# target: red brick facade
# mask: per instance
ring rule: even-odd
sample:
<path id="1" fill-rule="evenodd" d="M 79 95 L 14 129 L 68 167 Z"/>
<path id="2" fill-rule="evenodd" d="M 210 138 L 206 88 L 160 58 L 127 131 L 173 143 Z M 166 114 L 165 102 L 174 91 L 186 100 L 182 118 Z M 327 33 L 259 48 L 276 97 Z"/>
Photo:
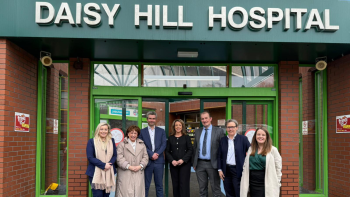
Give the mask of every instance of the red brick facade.
<path id="1" fill-rule="evenodd" d="M 89 117 L 90 83 L 90 59 L 80 59 L 83 63 L 83 70 L 78 70 L 72 67 L 77 58 L 72 58 L 70 61 L 69 75 L 70 79 L 69 88 L 70 93 L 69 98 L 69 167 L 68 196 L 81 197 L 86 197 L 88 193 L 88 180 L 85 174 L 88 163 L 86 155 L 86 145 L 89 138 L 89 133 L 90 121 Z"/>
<path id="2" fill-rule="evenodd" d="M 37 99 L 37 74 L 38 70 L 37 59 L 9 41 L 4 39 L 0 39 L 0 196 L 35 196 L 36 135 Z M 314 78 L 306 68 L 299 69 L 298 62 L 280 62 L 278 67 L 279 81 L 279 147 L 283 160 L 283 172 L 281 193 L 283 197 L 294 197 L 299 196 L 299 72 L 303 79 L 303 120 L 309 120 L 313 118 L 314 112 Z M 329 175 L 329 196 L 340 196 L 344 197 L 350 195 L 350 189 L 348 185 L 350 181 L 350 134 L 337 134 L 335 130 L 335 117 L 350 114 L 350 79 L 347 75 L 350 71 L 350 56 L 346 56 L 329 64 L 328 69 L 328 131 Z M 85 172 L 88 163 L 85 151 L 86 143 L 89 138 L 90 126 L 89 108 L 90 96 L 90 59 L 81 59 L 85 65 L 81 71 L 72 67 L 76 59 L 70 59 L 69 76 L 69 106 L 69 180 L 67 189 L 70 196 L 79 197 L 86 197 L 88 193 L 88 182 Z M 30 133 L 14 132 L 14 112 L 30 113 Z M 313 150 L 312 139 L 304 138 L 304 157 L 311 160 L 304 162 L 303 168 L 307 169 L 306 165 L 314 165 L 312 154 L 305 149 Z M 246 120 L 253 123 L 259 123 L 263 121 L 261 115 L 263 111 L 261 106 L 247 107 L 247 113 L 253 113 L 258 112 L 257 120 Z M 304 170 L 304 187 L 310 187 L 310 191 L 314 185 L 312 181 L 315 176 L 313 171 L 308 172 Z M 224 115 L 224 107 L 218 108 L 217 103 L 205 107 L 211 110 L 212 114 L 217 112 Z M 199 110 L 199 101 L 187 105 L 181 104 L 187 109 Z M 53 103 L 49 100 L 47 105 L 56 108 L 55 99 Z M 240 112 L 242 110 L 240 106 L 234 106 L 232 110 Z M 181 107 L 170 109 L 176 111 L 183 111 Z M 48 118 L 58 118 L 55 116 L 50 117 L 48 112 Z M 53 80 L 48 77 L 48 83 Z M 53 97 L 57 100 L 55 92 Z M 51 171 L 54 175 L 57 172 Z"/>
<path id="3" fill-rule="evenodd" d="M 0 196 L 7 197 L 17 196 L 24 197 L 35 196 L 35 171 L 36 157 L 37 107 L 37 59 L 25 51 L 9 41 L 4 39 L 0 39 Z M 14 124 L 15 112 L 30 114 L 30 125 L 29 132 L 14 132 Z"/>
<path id="4" fill-rule="evenodd" d="M 329 177 L 329 196 L 346 197 L 350 196 L 350 189 L 349 185 L 350 181 L 350 133 L 340 134 L 336 132 L 336 116 L 346 115 L 350 115 L 350 79 L 349 75 L 350 71 L 350 54 L 340 59 L 330 63 L 327 68 L 328 70 L 328 137 L 328 155 L 329 163 L 328 161 Z"/>
<path id="5" fill-rule="evenodd" d="M 279 150 L 281 154 L 283 163 L 282 176 L 282 180 L 281 195 L 284 197 L 295 197 L 299 196 L 299 67 L 298 62 L 280 62 L 279 65 L 279 115 Z"/>

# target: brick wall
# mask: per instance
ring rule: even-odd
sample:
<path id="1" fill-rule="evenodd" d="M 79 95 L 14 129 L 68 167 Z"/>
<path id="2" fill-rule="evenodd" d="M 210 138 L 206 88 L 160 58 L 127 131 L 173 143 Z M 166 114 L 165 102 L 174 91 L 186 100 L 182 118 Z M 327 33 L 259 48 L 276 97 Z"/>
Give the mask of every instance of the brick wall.
<path id="1" fill-rule="evenodd" d="M 0 196 L 4 196 L 8 197 L 15 196 L 19 196 L 23 197 L 30 196 L 35 196 L 35 172 L 36 152 L 37 94 L 37 59 L 25 51 L 9 41 L 5 39 L 0 39 L 0 168 Z M 15 112 L 30 114 L 30 128 L 29 132 L 14 132 L 14 122 Z"/>
<path id="2" fill-rule="evenodd" d="M 88 180 L 85 172 L 87 168 L 88 162 L 86 156 L 86 145 L 89 138 L 89 113 L 90 79 L 90 59 L 80 59 L 80 61 L 83 61 L 83 70 L 77 70 L 72 67 L 77 58 L 71 58 L 70 61 L 70 69 L 69 67 L 70 75 L 69 74 L 70 80 L 69 86 L 70 90 L 69 105 L 69 153 L 69 186 L 68 188 L 69 196 L 80 197 L 86 197 L 88 193 Z"/>
<path id="3" fill-rule="evenodd" d="M 336 132 L 336 116 L 346 115 L 350 115 L 350 79 L 349 75 L 350 71 L 350 54 L 340 59 L 330 63 L 327 67 L 328 71 L 328 137 L 329 181 L 328 179 L 329 187 L 329 196 L 347 197 L 350 196 L 350 189 L 349 185 L 350 181 L 350 133 L 340 134 Z"/>
<path id="4" fill-rule="evenodd" d="M 298 62 L 290 61 L 288 62 L 284 61 L 279 63 L 279 118 L 279 150 L 281 154 L 283 163 L 282 175 L 282 182 L 281 193 L 283 197 L 292 197 L 290 196 L 299 197 L 299 72 L 298 68 L 299 68 Z"/>

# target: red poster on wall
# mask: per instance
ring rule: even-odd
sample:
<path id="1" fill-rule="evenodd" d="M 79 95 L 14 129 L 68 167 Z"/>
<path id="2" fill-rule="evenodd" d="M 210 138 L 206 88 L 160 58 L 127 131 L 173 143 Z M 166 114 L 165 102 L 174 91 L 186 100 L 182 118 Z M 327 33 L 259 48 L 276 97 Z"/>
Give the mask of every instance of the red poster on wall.
<path id="1" fill-rule="evenodd" d="M 336 116 L 336 133 L 350 133 L 350 115 L 344 115 L 342 116 Z"/>
<path id="2" fill-rule="evenodd" d="M 29 128 L 30 116 L 29 114 L 19 113 L 20 112 L 15 112 L 15 131 L 28 132 L 29 132 Z"/>

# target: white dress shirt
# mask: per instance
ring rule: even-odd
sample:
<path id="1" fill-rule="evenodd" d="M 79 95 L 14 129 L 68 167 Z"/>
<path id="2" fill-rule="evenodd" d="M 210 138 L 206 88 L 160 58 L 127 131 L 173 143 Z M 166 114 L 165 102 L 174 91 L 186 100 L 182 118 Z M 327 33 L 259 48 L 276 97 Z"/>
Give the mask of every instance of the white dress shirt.
<path id="1" fill-rule="evenodd" d="M 228 137 L 228 147 L 227 159 L 226 164 L 232 165 L 236 165 L 235 154 L 234 144 L 234 140 L 237 134 L 238 133 L 236 133 L 232 140 L 229 137 L 230 136 L 226 136 Z"/>
<path id="2" fill-rule="evenodd" d="M 155 150 L 155 126 L 153 130 L 148 126 L 148 129 L 151 141 L 152 147 L 152 152 L 156 151 Z"/>
<path id="3" fill-rule="evenodd" d="M 232 141 L 227 135 L 228 139 L 228 150 L 226 164 L 232 165 L 236 165 L 235 157 L 234 142 L 235 136 L 236 138 L 237 133 L 236 133 L 233 138 Z M 222 169 L 218 169 L 218 171 L 222 171 Z"/>

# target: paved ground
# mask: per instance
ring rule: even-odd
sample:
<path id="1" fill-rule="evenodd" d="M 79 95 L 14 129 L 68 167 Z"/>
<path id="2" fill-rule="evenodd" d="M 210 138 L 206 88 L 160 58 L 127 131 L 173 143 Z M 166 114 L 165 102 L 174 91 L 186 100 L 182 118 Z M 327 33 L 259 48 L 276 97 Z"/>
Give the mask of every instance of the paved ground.
<path id="1" fill-rule="evenodd" d="M 193 197 L 199 197 L 199 188 L 196 175 L 195 172 L 191 172 L 190 189 L 190 196 Z M 153 181 L 152 179 L 151 187 L 149 193 L 149 197 L 156 197 L 155 188 L 155 186 Z M 169 172 L 169 182 L 168 180 L 169 186 L 169 193 L 168 197 L 173 197 L 172 185 L 170 171 Z M 209 197 L 212 197 L 212 194 L 210 184 L 208 185 L 209 189 Z M 223 195 L 222 193 L 222 197 L 225 197 L 224 193 Z M 163 185 L 165 186 L 164 182 Z M 165 179 L 166 178 L 162 179 L 165 180 Z M 164 196 L 166 196 L 165 194 Z M 165 187 L 164 188 L 165 190 Z"/>
<path id="2" fill-rule="evenodd" d="M 190 183 L 190 196 L 193 197 L 199 197 L 199 188 L 196 175 L 192 168 Z M 168 169 L 168 180 L 169 188 L 168 197 L 173 197 L 172 184 L 170 172 Z M 152 181 L 149 193 L 149 197 L 156 197 L 155 186 L 153 179 Z M 163 180 L 164 192 L 164 197 L 166 196 L 165 193 L 165 173 L 164 176 Z M 209 196 L 207 197 L 212 197 L 211 187 L 209 183 L 208 188 L 209 186 Z M 114 197 L 114 192 L 111 192 L 111 193 L 110 197 Z M 225 197 L 224 193 L 223 195 L 222 193 L 222 197 Z M 223 192 L 223 188 L 221 188 L 222 190 Z M 221 183 L 222 185 L 222 182 Z"/>

